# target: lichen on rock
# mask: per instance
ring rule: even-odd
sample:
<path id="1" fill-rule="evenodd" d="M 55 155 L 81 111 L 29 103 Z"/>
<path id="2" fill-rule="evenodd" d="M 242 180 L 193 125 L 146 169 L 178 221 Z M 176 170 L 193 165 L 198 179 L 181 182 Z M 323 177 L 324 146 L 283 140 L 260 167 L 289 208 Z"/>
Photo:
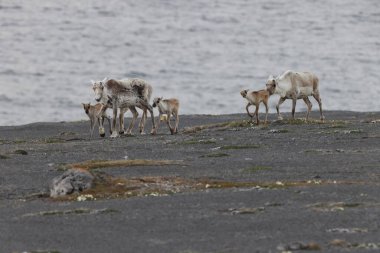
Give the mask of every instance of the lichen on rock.
<path id="1" fill-rule="evenodd" d="M 79 169 L 70 169 L 65 172 L 61 175 L 53 178 L 52 182 L 50 186 L 50 197 L 56 197 L 66 195 L 74 193 L 78 193 L 86 189 L 90 189 L 93 184 L 94 176 L 89 172 L 85 170 Z"/>

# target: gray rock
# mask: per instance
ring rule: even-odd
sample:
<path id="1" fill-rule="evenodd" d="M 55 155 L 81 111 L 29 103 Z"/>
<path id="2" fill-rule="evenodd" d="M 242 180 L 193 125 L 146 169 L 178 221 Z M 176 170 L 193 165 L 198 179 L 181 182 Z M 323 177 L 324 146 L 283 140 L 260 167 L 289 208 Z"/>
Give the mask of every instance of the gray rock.
<path id="1" fill-rule="evenodd" d="M 54 197 L 72 194 L 73 193 L 77 193 L 87 189 L 91 188 L 93 183 L 94 177 L 90 172 L 83 170 L 74 169 L 70 169 L 61 175 L 54 178 L 50 186 L 50 197 Z"/>

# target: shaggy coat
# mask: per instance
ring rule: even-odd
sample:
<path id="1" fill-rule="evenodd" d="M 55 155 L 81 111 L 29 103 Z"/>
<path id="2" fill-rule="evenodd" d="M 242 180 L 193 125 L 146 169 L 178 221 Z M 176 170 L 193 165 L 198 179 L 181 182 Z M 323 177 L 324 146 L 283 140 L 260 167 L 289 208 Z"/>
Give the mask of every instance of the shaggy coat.
<path id="1" fill-rule="evenodd" d="M 308 110 L 306 116 L 307 121 L 311 110 L 312 105 L 308 97 L 312 95 L 319 104 L 320 114 L 320 118 L 323 122 L 324 119 L 321 100 L 319 90 L 319 81 L 317 76 L 312 73 L 308 72 L 297 72 L 289 70 L 281 75 L 275 78 L 272 76 L 269 77 L 266 84 L 267 91 L 271 94 L 280 94 L 280 99 L 276 108 L 279 119 L 283 119 L 282 118 L 279 111 L 279 106 L 287 99 L 293 99 L 292 116 L 293 120 L 295 115 L 295 110 L 297 99 L 303 99 L 307 106 Z"/>
<path id="2" fill-rule="evenodd" d="M 133 114 L 133 118 L 127 132 L 130 134 L 138 114 L 135 108 L 136 106 L 144 111 L 143 116 L 140 122 L 140 132 L 143 133 L 147 111 L 150 112 L 152 120 L 152 134 L 156 133 L 153 111 L 153 109 L 149 103 L 152 91 L 152 87 L 145 81 L 141 79 L 117 80 L 112 79 L 108 80 L 106 79 L 99 82 L 93 82 L 93 87 L 95 94 L 95 99 L 99 102 L 105 104 L 109 102 L 112 104 L 113 112 L 113 120 L 112 133 L 111 137 L 117 137 L 116 126 L 117 109 L 120 108 L 119 123 L 120 121 L 120 133 L 124 133 L 124 114 L 129 108 Z"/>

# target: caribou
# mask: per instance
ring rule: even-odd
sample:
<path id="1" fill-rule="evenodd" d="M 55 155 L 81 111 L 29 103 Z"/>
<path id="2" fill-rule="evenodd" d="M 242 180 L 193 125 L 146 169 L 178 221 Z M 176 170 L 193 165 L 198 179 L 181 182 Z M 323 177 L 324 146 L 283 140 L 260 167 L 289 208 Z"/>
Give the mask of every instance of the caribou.
<path id="1" fill-rule="evenodd" d="M 82 103 L 83 108 L 87 116 L 89 117 L 90 121 L 90 139 L 92 138 L 94 129 L 97 121 L 99 128 L 99 133 L 101 137 L 105 137 L 104 123 L 104 119 L 108 119 L 107 120 L 111 131 L 111 121 L 105 110 L 103 110 L 103 105 L 99 103 L 94 105 Z"/>
<path id="2" fill-rule="evenodd" d="M 124 133 L 124 113 L 129 109 L 133 113 L 133 118 L 126 133 L 131 135 L 131 132 L 138 114 L 138 113 L 135 107 L 141 108 L 144 112 L 139 125 L 142 135 L 144 132 L 145 119 L 147 118 L 147 111 L 149 111 L 152 119 L 152 129 L 151 134 L 156 134 L 156 130 L 154 118 L 153 109 L 149 102 L 152 91 L 152 87 L 145 80 L 134 78 L 135 79 L 122 80 L 108 79 L 106 78 L 101 81 L 91 81 L 93 85 L 93 89 L 95 94 L 95 100 L 103 104 L 103 110 L 106 110 L 108 103 L 112 104 L 113 115 L 112 126 L 112 131 L 111 138 L 117 137 L 118 133 L 116 130 L 117 112 L 120 108 L 119 121 L 119 132 L 120 134 Z"/>
<path id="3" fill-rule="evenodd" d="M 164 99 L 161 97 L 156 97 L 158 98 L 154 98 L 152 107 L 158 107 L 159 113 L 159 120 L 157 123 L 157 130 L 159 127 L 160 121 L 162 120 L 167 122 L 169 128 L 172 135 L 178 133 L 179 115 L 179 100 L 174 98 L 168 99 Z M 170 119 L 172 115 L 175 117 L 175 124 L 174 128 L 172 127 L 170 123 Z"/>
<path id="4" fill-rule="evenodd" d="M 280 105 L 287 99 L 292 99 L 293 103 L 292 110 L 292 117 L 294 120 L 295 114 L 295 110 L 297 99 L 303 99 L 307 106 L 308 107 L 306 116 L 306 120 L 308 120 L 312 105 L 308 97 L 312 95 L 319 104 L 320 116 L 320 120 L 323 121 L 325 117 L 323 116 L 322 103 L 319 90 L 319 81 L 318 77 L 314 74 L 309 72 L 297 72 L 289 70 L 277 77 L 269 76 L 269 77 L 266 83 L 266 88 L 270 95 L 275 94 L 279 94 L 280 98 L 278 103 L 276 107 L 278 119 L 282 119 L 279 109 Z"/>
<path id="5" fill-rule="evenodd" d="M 242 97 L 246 99 L 248 102 L 246 106 L 246 110 L 249 117 L 251 117 L 251 121 L 253 121 L 253 118 L 255 114 L 256 116 L 256 124 L 259 125 L 259 117 L 258 113 L 259 109 L 259 106 L 261 102 L 265 105 L 266 109 L 266 114 L 264 123 L 266 124 L 267 123 L 268 109 L 268 102 L 270 94 L 267 90 L 266 90 L 253 91 L 245 89 L 247 90 L 242 90 L 240 93 Z M 251 105 L 255 105 L 256 109 L 254 114 L 252 114 L 249 112 L 249 108 Z"/>

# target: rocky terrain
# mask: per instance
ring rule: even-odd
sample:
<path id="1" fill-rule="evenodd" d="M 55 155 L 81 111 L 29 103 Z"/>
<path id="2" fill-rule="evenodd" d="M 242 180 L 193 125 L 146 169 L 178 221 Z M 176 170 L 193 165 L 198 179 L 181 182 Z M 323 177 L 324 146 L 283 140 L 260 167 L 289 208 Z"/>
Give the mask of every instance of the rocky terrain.
<path id="1" fill-rule="evenodd" d="M 185 115 L 180 117 L 180 134 L 171 136 L 163 123 L 157 136 L 141 135 L 123 136 L 115 139 L 95 137 L 89 140 L 89 122 L 36 123 L 27 125 L 0 128 L 0 252 L 167 252 L 188 253 L 231 252 L 288 252 L 307 250 L 319 250 L 323 252 L 374 252 L 380 249 L 380 199 L 379 188 L 380 170 L 379 125 L 380 113 L 366 113 L 329 111 L 323 124 L 316 120 L 306 122 L 302 119 L 288 120 L 290 114 L 285 114 L 285 120 L 277 122 L 271 114 L 269 124 L 257 126 L 248 122 L 246 114 L 222 115 Z M 54 198 L 50 197 L 49 186 L 54 178 L 71 169 L 85 171 L 94 177 L 92 187 L 81 192 Z M 312 118 L 317 119 L 318 113 L 312 113 Z"/>

